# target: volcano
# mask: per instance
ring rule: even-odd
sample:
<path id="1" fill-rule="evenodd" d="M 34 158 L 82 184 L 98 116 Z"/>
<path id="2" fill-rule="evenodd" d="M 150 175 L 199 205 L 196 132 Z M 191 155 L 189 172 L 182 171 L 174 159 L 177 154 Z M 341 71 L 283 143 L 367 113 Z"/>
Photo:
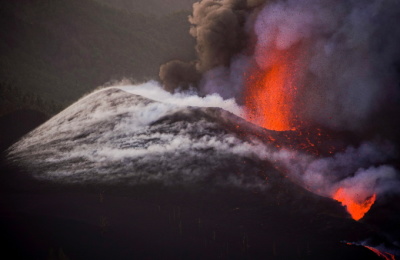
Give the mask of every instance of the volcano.
<path id="1" fill-rule="evenodd" d="M 341 241 L 359 241 L 374 237 L 376 244 L 386 241 L 376 229 L 376 223 L 354 222 L 339 202 L 312 193 L 289 176 L 280 162 L 282 156 L 291 151 L 279 148 L 291 137 L 291 133 L 270 131 L 252 124 L 232 113 L 217 107 L 199 107 L 159 101 L 125 91 L 123 87 L 112 87 L 99 90 L 84 97 L 25 136 L 8 150 L 7 161 L 3 167 L 2 212 L 2 235 L 7 238 L 8 248 L 17 250 L 20 257 L 39 259 L 59 253 L 72 259 L 178 258 L 217 258 L 336 259 L 379 259 L 378 255 L 364 247 L 351 247 Z"/>

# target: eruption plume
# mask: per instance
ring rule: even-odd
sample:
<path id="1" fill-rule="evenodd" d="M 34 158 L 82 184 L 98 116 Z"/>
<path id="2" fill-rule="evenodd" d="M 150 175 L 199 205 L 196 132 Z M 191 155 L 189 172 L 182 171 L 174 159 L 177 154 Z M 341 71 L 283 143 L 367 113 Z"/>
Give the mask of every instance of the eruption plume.
<path id="1" fill-rule="evenodd" d="M 398 151 L 399 146 L 400 82 L 400 6 L 397 0 L 351 0 L 347 1 L 327 0 L 279 0 L 275 1 L 227 0 L 203 0 L 193 5 L 193 14 L 188 18 L 192 26 L 190 33 L 196 40 L 197 61 L 171 61 L 161 66 L 159 75 L 167 94 L 158 87 L 148 98 L 130 97 L 114 89 L 92 94 L 66 110 L 13 146 L 10 155 L 16 161 L 28 161 L 42 173 L 40 177 L 74 181 L 121 181 L 122 177 L 133 183 L 149 182 L 157 180 L 163 183 L 192 183 L 215 178 L 217 182 L 230 183 L 242 187 L 264 187 L 269 186 L 258 177 L 235 174 L 236 167 L 247 173 L 246 165 L 238 164 L 240 158 L 253 162 L 257 171 L 267 163 L 280 170 L 284 176 L 313 192 L 340 202 L 354 220 L 360 220 L 388 196 L 399 191 Z M 135 94 L 151 93 L 155 88 L 131 87 Z M 227 166 L 226 176 L 218 176 L 221 164 Z M 61 154 L 54 156 L 54 145 L 58 145 Z M 39 149 L 43 144 L 43 139 L 47 141 L 48 149 Z M 96 127 L 97 135 L 86 130 L 92 127 Z M 98 105 L 98 97 L 107 101 L 102 105 Z M 237 117 L 221 109 L 226 109 L 243 118 Z M 81 127 L 79 134 L 75 129 L 77 123 Z M 108 120 L 111 116 L 121 121 Z M 162 98 L 156 99 L 161 90 Z M 86 117 L 82 111 L 90 111 Z M 107 175 L 111 170 L 113 177 Z"/>
<path id="2" fill-rule="evenodd" d="M 178 89 L 185 89 L 196 86 L 202 94 L 210 94 L 216 92 L 227 98 L 234 97 L 238 92 L 239 85 L 233 86 L 237 80 L 230 76 L 226 70 L 234 69 L 236 63 L 231 59 L 248 47 L 249 40 L 247 36 L 247 24 L 254 16 L 254 10 L 257 10 L 267 0 L 224 0 L 220 1 L 210 0 L 205 0 L 197 2 L 193 6 L 193 14 L 189 17 L 189 21 L 192 26 L 189 33 L 196 39 L 196 46 L 197 60 L 189 62 L 184 62 L 176 60 L 167 63 L 161 66 L 159 76 L 165 87 L 168 91 L 172 92 Z M 209 80 L 205 81 L 201 79 L 201 76 L 206 76 L 207 73 L 211 74 L 208 79 L 212 80 L 217 75 L 219 84 L 210 84 Z M 246 61 L 241 61 L 239 66 L 241 72 Z M 227 88 L 217 86 L 222 84 L 224 85 L 228 84 Z"/>
<path id="3" fill-rule="evenodd" d="M 192 28 L 190 32 L 197 40 L 196 48 L 198 59 L 189 64 L 199 75 L 198 80 L 187 79 L 185 83 L 169 84 L 165 73 L 168 64 L 161 68 L 161 78 L 169 91 L 191 85 L 201 94 L 217 93 L 226 98 L 234 97 L 243 108 L 245 117 L 248 121 L 270 130 L 286 132 L 292 130 L 292 134 L 286 135 L 289 141 L 275 146 L 293 149 L 300 147 L 308 151 L 313 150 L 317 157 L 297 151 L 283 151 L 268 155 L 265 159 L 272 160 L 286 170 L 290 177 L 316 193 L 330 197 L 342 203 L 354 219 L 360 220 L 383 194 L 398 191 L 393 185 L 398 179 L 397 167 L 390 162 L 397 159 L 398 133 L 399 125 L 393 120 L 400 111 L 399 79 L 400 43 L 400 8 L 396 1 L 385 0 L 363 1 L 359 0 L 345 1 L 323 0 L 253 1 L 218 1 L 204 0 L 194 5 L 193 15 L 189 18 Z M 308 138 L 314 133 L 319 133 L 315 138 Z"/>

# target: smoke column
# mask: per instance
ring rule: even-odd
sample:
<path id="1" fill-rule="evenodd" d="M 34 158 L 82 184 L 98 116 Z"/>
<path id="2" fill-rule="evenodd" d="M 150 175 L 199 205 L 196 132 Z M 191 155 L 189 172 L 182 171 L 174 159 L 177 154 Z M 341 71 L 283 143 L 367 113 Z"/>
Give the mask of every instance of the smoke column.
<path id="1" fill-rule="evenodd" d="M 291 63 L 293 75 L 286 74 L 296 82 L 297 91 L 296 96 L 297 100 L 292 101 L 293 110 L 297 112 L 300 121 L 313 122 L 335 129 L 360 130 L 367 126 L 372 116 L 380 112 L 386 104 L 394 105 L 391 101 L 396 98 L 399 78 L 394 65 L 399 59 L 399 50 L 400 31 L 396 25 L 400 20 L 398 1 L 326 1 L 303 0 L 301 1 L 280 1 L 265 6 L 258 16 L 254 24 L 254 29 L 257 39 L 254 57 L 258 68 L 263 71 L 273 68 L 276 62 L 273 57 L 277 53 L 283 52 L 295 54 L 284 62 Z"/>
<path id="2" fill-rule="evenodd" d="M 398 73 L 400 30 L 397 25 L 400 21 L 399 2 L 390 0 L 362 1 L 357 0 L 349 1 L 317 0 L 283 1 L 217 1 L 205 0 L 193 5 L 193 15 L 188 18 L 192 26 L 190 32 L 197 40 L 196 48 L 198 59 L 189 63 L 178 61 L 171 61 L 161 67 L 160 76 L 169 91 L 190 86 L 196 87 L 201 94 L 217 93 L 226 98 L 235 97 L 239 103 L 245 103 L 245 90 L 252 87 L 245 83 L 261 73 L 267 74 L 269 70 L 276 68 L 275 63 L 279 61 L 292 73 L 285 73 L 289 81 L 295 82 L 296 94 L 290 101 L 292 107 L 289 111 L 296 111 L 291 120 L 320 124 L 330 128 L 360 131 L 367 127 L 371 127 L 370 120 L 398 107 L 399 100 L 398 89 L 399 77 Z"/>

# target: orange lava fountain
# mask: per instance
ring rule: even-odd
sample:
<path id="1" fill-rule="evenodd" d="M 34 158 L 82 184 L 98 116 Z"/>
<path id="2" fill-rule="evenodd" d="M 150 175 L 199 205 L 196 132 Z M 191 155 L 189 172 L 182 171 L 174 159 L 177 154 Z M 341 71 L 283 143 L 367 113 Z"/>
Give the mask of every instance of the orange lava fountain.
<path id="1" fill-rule="evenodd" d="M 334 194 L 332 198 L 340 202 L 344 206 L 345 206 L 348 212 L 354 220 L 358 221 L 359 220 L 369 211 L 371 207 L 374 203 L 376 199 L 376 194 L 373 194 L 373 195 L 362 202 L 357 201 L 348 194 L 346 192 L 343 188 L 339 188 Z"/>
<path id="2" fill-rule="evenodd" d="M 246 95 L 245 102 L 247 119 L 269 130 L 282 131 L 294 130 L 295 127 L 294 122 L 295 118 L 293 109 L 294 99 L 296 96 L 297 88 L 295 83 L 296 79 L 296 66 L 294 61 L 296 50 L 292 48 L 287 50 L 276 50 L 268 56 L 270 66 L 264 71 L 258 69 L 251 71 L 250 75 L 247 79 Z"/>

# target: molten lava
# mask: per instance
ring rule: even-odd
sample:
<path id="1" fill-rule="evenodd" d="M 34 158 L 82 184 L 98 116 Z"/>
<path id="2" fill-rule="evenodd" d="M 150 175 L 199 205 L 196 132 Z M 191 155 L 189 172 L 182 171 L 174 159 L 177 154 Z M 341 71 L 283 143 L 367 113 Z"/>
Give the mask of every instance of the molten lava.
<path id="1" fill-rule="evenodd" d="M 296 84 L 296 70 L 295 59 L 296 49 L 290 49 L 286 50 L 276 50 L 268 56 L 270 66 L 264 71 L 259 68 L 252 70 L 247 80 L 245 104 L 247 113 L 247 119 L 269 130 L 281 131 L 294 130 L 295 126 L 295 115 L 293 108 L 297 90 Z"/>
<path id="2" fill-rule="evenodd" d="M 386 252 L 382 252 L 375 248 L 368 246 L 363 246 L 366 248 L 372 251 L 378 256 L 386 260 L 395 260 L 395 256 L 392 254 Z"/>
<path id="3" fill-rule="evenodd" d="M 366 248 L 370 250 L 376 254 L 378 256 L 383 259 L 388 260 L 396 260 L 396 259 L 394 255 L 390 253 L 381 251 L 373 247 L 364 245 L 362 244 L 346 242 L 347 245 L 352 246 L 361 246 Z"/>
<path id="4" fill-rule="evenodd" d="M 361 202 L 355 199 L 347 193 L 346 192 L 343 188 L 339 188 L 335 193 L 332 198 L 340 202 L 344 206 L 345 206 L 348 212 L 354 220 L 359 220 L 369 211 L 371 207 L 374 203 L 376 199 L 376 194 L 374 194 L 365 200 Z"/>

